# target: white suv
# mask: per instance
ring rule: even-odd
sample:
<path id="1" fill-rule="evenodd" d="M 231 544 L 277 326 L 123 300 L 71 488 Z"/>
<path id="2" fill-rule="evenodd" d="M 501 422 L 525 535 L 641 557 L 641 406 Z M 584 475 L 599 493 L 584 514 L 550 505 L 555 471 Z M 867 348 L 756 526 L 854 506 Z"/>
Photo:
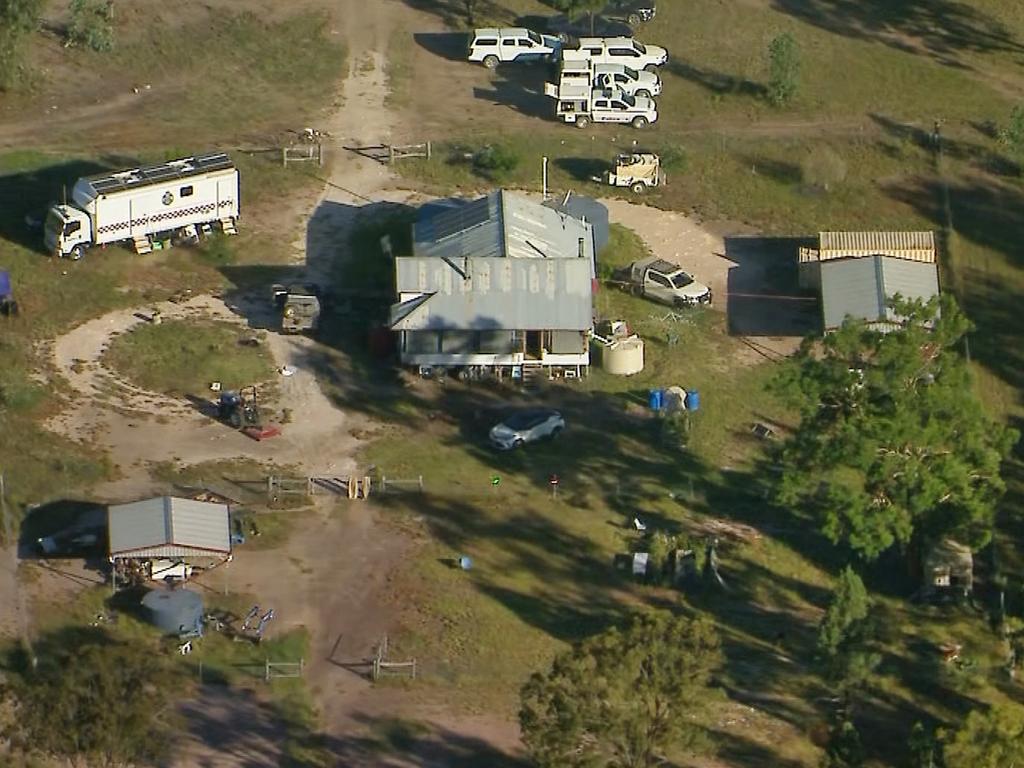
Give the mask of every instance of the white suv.
<path id="1" fill-rule="evenodd" d="M 472 62 L 481 62 L 489 69 L 493 69 L 503 62 L 518 62 L 544 60 L 550 60 L 556 57 L 561 47 L 561 41 L 556 37 L 539 34 L 524 28 L 486 28 L 475 30 L 469 47 L 468 60 Z"/>
<path id="2" fill-rule="evenodd" d="M 659 46 L 645 45 L 631 38 L 625 37 L 616 38 L 581 38 L 577 49 L 562 52 L 564 57 L 586 57 L 596 64 L 612 63 L 623 64 L 635 69 L 642 69 L 652 71 L 668 62 L 667 50 Z"/>
<path id="3" fill-rule="evenodd" d="M 650 98 L 659 95 L 662 90 L 662 83 L 660 78 L 657 74 L 643 70 L 637 70 L 622 64 L 593 64 L 593 85 L 598 88 L 616 88 L 634 96 Z"/>

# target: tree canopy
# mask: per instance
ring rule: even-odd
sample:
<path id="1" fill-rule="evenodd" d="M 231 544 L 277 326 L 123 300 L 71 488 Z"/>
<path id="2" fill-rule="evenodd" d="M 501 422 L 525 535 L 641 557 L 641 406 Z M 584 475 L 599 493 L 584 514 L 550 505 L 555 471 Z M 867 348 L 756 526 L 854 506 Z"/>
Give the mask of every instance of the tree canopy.
<path id="1" fill-rule="evenodd" d="M 164 726 L 160 715 L 161 703 L 167 700 L 166 689 L 170 679 L 167 665 L 162 655 L 149 648 L 113 641 L 105 632 L 64 632 L 36 643 L 38 666 L 23 663 L 21 671 L 11 678 L 9 686 L 17 705 L 16 716 L 6 735 L 14 745 L 26 753 L 38 752 L 108 766 L 124 765 L 147 761 L 159 756 L 163 745 Z"/>
<path id="2" fill-rule="evenodd" d="M 870 560 L 896 544 L 905 545 L 914 537 L 954 538 L 977 549 L 990 539 L 996 505 L 1005 490 L 999 467 L 1018 438 L 1017 433 L 989 419 L 972 390 L 968 366 L 958 350 L 971 325 L 949 295 L 926 302 L 895 299 L 891 306 L 900 322 L 889 334 L 850 320 L 819 343 L 808 339 L 777 383 L 800 410 L 800 424 L 780 452 L 783 471 L 777 499 L 781 504 L 804 507 L 817 515 L 824 533 L 834 542 L 843 544 Z"/>
<path id="3" fill-rule="evenodd" d="M 639 615 L 624 629 L 612 629 L 585 641 L 555 659 L 550 672 L 534 675 L 523 688 L 520 721 L 526 747 L 539 768 L 581 768 L 595 766 L 614 768 L 647 768 L 660 763 L 666 751 L 700 748 L 705 734 L 692 718 L 708 699 L 707 688 L 713 670 L 721 663 L 720 641 L 711 623 L 707 619 L 691 620 L 663 613 Z"/>
<path id="4" fill-rule="evenodd" d="M 994 707 L 987 711 L 973 711 L 943 751 L 946 768 L 1006 768 L 1024 765 L 1024 708 L 1016 704 L 1005 704 Z"/>
<path id="5" fill-rule="evenodd" d="M 24 50 L 23 41 L 38 25 L 39 17 L 43 4 L 43 0 L 0 0 L 0 89 L 8 88 L 16 82 L 23 65 L 22 59 Z"/>

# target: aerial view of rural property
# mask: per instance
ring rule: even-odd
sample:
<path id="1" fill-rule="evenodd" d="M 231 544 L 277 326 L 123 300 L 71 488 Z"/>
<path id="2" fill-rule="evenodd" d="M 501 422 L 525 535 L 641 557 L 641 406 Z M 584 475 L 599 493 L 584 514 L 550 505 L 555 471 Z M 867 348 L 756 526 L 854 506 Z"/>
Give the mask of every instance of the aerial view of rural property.
<path id="1" fill-rule="evenodd" d="M 1024 0 L 0 0 L 0 768 L 1024 768 Z"/>

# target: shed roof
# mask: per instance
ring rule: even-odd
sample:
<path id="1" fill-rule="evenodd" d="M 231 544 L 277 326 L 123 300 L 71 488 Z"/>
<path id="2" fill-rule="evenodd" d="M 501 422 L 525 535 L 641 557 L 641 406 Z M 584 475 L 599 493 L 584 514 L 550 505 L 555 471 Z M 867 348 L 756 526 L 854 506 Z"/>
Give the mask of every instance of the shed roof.
<path id="1" fill-rule="evenodd" d="M 592 327 L 592 265 L 587 259 L 518 259 L 496 258 L 442 259 L 426 257 L 401 257 L 396 259 L 397 289 L 405 300 L 392 307 L 391 325 L 394 330 L 587 330 Z"/>
<path id="2" fill-rule="evenodd" d="M 594 255 L 594 239 L 591 225 L 577 217 L 533 201 L 520 194 L 499 190 L 479 199 L 445 207 L 424 207 L 413 229 L 413 256 L 442 258 L 485 257 L 532 258 L 584 258 L 592 260 Z"/>
<path id="3" fill-rule="evenodd" d="M 898 322 L 899 318 L 887 305 L 889 299 L 898 294 L 907 299 L 927 300 L 939 294 L 937 268 L 934 263 L 916 262 L 893 257 L 875 255 L 866 257 L 829 260 L 821 264 L 821 296 L 825 330 L 839 327 L 847 317 L 864 320 L 870 323 Z"/>
<path id="4" fill-rule="evenodd" d="M 231 552 L 229 511 L 227 505 L 164 496 L 108 507 L 109 552 L 112 557 L 177 557 L 198 556 L 203 557 L 227 555 Z"/>
<path id="5" fill-rule="evenodd" d="M 936 247 L 934 233 L 930 231 L 876 232 L 820 232 L 818 250 L 800 248 L 800 261 L 824 261 L 843 258 L 880 255 L 920 262 L 932 263 L 936 262 Z"/>

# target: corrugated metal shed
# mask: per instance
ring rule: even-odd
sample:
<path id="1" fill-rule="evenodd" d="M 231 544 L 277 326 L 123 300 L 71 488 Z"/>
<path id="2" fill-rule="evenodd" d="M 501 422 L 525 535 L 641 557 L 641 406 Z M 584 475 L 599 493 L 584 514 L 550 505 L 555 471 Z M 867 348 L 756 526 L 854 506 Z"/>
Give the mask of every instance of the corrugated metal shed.
<path id="1" fill-rule="evenodd" d="M 935 264 L 884 256 L 865 257 L 830 260 L 821 264 L 821 291 L 824 325 L 827 330 L 839 327 L 848 316 L 873 323 L 895 322 L 899 320 L 886 305 L 888 300 L 899 293 L 903 298 L 927 300 L 939 294 L 937 268 Z"/>
<path id="2" fill-rule="evenodd" d="M 550 259 L 480 258 L 449 260 L 427 257 L 400 257 L 395 260 L 398 292 L 406 300 L 392 307 L 391 323 L 394 330 L 588 330 L 592 325 L 592 267 L 589 259 Z"/>
<path id="3" fill-rule="evenodd" d="M 844 258 L 882 255 L 917 262 L 936 263 L 936 249 L 934 233 L 930 231 L 918 231 L 914 232 L 823 232 L 819 234 L 819 250 L 800 248 L 799 259 L 801 263 L 818 260 L 823 261 Z"/>
<path id="4" fill-rule="evenodd" d="M 479 199 L 449 208 L 432 207 L 423 211 L 413 230 L 414 255 L 422 257 L 449 258 L 475 257 L 480 258 L 584 258 L 592 260 L 594 255 L 594 239 L 591 225 L 567 213 L 535 202 L 522 195 L 500 190 Z"/>
<path id="5" fill-rule="evenodd" d="M 229 511 L 227 505 L 170 497 L 159 497 L 131 503 L 111 506 L 108 510 L 109 551 L 111 557 L 132 558 L 159 558 L 225 556 L 231 552 Z"/>

